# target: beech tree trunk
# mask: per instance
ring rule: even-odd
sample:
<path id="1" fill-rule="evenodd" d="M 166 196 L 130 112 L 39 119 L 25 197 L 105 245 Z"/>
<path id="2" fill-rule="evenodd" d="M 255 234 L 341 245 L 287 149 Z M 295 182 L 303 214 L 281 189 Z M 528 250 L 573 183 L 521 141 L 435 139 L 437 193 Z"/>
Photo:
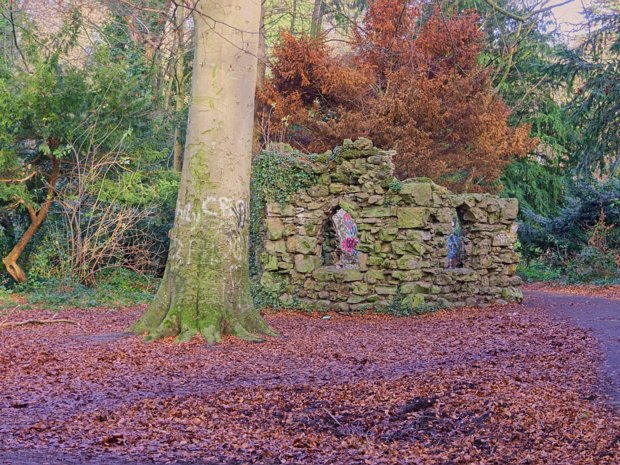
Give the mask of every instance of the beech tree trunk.
<path id="1" fill-rule="evenodd" d="M 23 283 L 28 279 L 26 274 L 17 262 L 26 247 L 45 220 L 52 204 L 54 200 L 54 190 L 60 174 L 60 160 L 52 155 L 52 166 L 50 175 L 48 179 L 48 190 L 45 201 L 41 205 L 38 211 L 34 209 L 31 205 L 26 205 L 30 218 L 30 224 L 8 255 L 2 259 L 8 273 L 17 283 Z"/>
<path id="2" fill-rule="evenodd" d="M 260 9 L 260 0 L 199 0 L 194 15 L 196 41 L 188 129 L 174 226 L 170 233 L 171 244 L 165 274 L 155 299 L 133 329 L 151 339 L 177 335 L 179 340 L 188 340 L 199 332 L 209 344 L 218 342 L 223 334 L 235 335 L 248 340 L 262 340 L 261 336 L 274 334 L 253 306 L 250 289 L 248 262 L 249 212 L 249 193 Z"/>

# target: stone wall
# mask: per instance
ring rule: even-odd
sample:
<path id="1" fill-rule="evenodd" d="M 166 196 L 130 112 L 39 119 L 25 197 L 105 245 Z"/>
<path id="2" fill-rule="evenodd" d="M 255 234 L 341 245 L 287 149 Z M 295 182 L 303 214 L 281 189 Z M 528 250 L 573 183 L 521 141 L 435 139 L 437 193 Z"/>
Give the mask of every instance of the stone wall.
<path id="1" fill-rule="evenodd" d="M 419 311 L 432 308 L 503 303 L 522 299 L 517 286 L 522 282 L 515 274 L 519 256 L 514 249 L 518 208 L 517 199 L 504 199 L 488 194 L 455 194 L 423 177 L 399 182 L 393 176 L 392 152 L 376 149 L 367 138 L 353 142 L 348 140 L 331 152 L 316 156 L 310 163 L 316 182 L 308 187 L 287 195 L 285 202 L 266 198 L 256 253 L 260 264 L 258 272 L 261 287 L 283 306 L 302 306 L 307 308 L 351 311 L 392 308 Z M 359 242 L 356 247 L 358 263 L 344 267 L 325 265 L 322 248 L 331 215 L 340 207 L 350 214 L 359 231 Z M 448 268 L 448 239 L 454 228 L 455 218 L 459 218 L 462 226 L 462 259 L 457 267 Z"/>

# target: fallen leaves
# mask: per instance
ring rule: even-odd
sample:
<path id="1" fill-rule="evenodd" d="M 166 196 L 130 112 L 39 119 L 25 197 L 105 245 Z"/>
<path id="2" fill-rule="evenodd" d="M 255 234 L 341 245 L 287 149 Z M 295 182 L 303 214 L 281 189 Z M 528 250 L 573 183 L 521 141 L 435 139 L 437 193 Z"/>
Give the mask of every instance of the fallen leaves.
<path id="1" fill-rule="evenodd" d="M 620 285 L 616 284 L 604 285 L 590 285 L 586 284 L 572 285 L 567 285 L 559 283 L 549 282 L 543 282 L 539 283 L 532 283 L 524 286 L 524 289 L 538 291 L 542 291 L 555 292 L 565 294 L 570 294 L 586 296 L 599 297 L 610 299 L 620 300 Z"/>
<path id="2" fill-rule="evenodd" d="M 60 316 L 78 321 L 81 326 L 28 326 L 3 330 L 0 353 L 0 456 L 27 449 L 48 454 L 101 455 L 100 465 L 111 461 L 110 457 L 136 462 L 183 463 L 426 464 L 616 464 L 619 452 L 620 418 L 609 409 L 599 388 L 597 343 L 583 331 L 547 317 L 542 311 L 515 306 L 484 309 L 464 309 L 413 318 L 393 318 L 385 316 L 330 316 L 287 313 L 269 313 L 266 320 L 284 336 L 256 345 L 232 339 L 210 348 L 197 339 L 183 346 L 170 341 L 146 344 L 141 338 L 122 333 L 140 316 L 142 309 L 69 311 Z M 29 312 L 29 318 L 46 318 L 45 312 Z"/>

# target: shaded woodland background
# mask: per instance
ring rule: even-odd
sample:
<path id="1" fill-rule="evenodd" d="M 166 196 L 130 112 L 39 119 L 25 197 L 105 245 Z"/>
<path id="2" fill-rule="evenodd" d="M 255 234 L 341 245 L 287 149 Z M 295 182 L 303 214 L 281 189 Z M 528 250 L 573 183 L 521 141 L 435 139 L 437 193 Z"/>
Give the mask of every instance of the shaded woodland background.
<path id="1" fill-rule="evenodd" d="M 609 283 L 620 280 L 620 180 L 619 176 L 620 76 L 620 10 L 613 0 L 595 1 L 569 39 L 560 34 L 548 4 L 537 1 L 488 1 L 316 0 L 265 0 L 256 119 L 256 152 L 272 143 L 287 143 L 304 152 L 328 150 L 346 138 L 367 136 L 380 146 L 397 150 L 398 177 L 426 176 L 457 191 L 489 191 L 521 200 L 520 227 L 521 274 L 525 278 Z M 182 159 L 192 61 L 192 4 L 163 0 L 133 1 L 3 1 L 0 16 L 0 254 L 5 259 L 0 280 L 0 296 L 26 292 L 32 302 L 85 305 L 148 301 L 165 264 Z"/>

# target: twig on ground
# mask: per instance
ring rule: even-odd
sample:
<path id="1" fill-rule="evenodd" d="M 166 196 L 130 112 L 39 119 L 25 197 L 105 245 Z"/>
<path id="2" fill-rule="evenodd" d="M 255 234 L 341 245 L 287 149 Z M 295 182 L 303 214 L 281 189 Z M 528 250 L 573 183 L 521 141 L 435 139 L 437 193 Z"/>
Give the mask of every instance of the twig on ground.
<path id="1" fill-rule="evenodd" d="M 329 416 L 334 422 L 340 426 L 342 426 L 341 422 L 325 408 L 323 408 L 323 409 Z"/>
<path id="2" fill-rule="evenodd" d="M 16 327 L 28 325 L 32 324 L 33 325 L 42 325 L 54 323 L 61 323 L 77 325 L 79 326 L 79 323 L 77 321 L 66 319 L 48 319 L 44 320 L 38 319 L 31 319 L 18 322 L 8 322 L 0 324 L 0 329 L 10 327 Z"/>

